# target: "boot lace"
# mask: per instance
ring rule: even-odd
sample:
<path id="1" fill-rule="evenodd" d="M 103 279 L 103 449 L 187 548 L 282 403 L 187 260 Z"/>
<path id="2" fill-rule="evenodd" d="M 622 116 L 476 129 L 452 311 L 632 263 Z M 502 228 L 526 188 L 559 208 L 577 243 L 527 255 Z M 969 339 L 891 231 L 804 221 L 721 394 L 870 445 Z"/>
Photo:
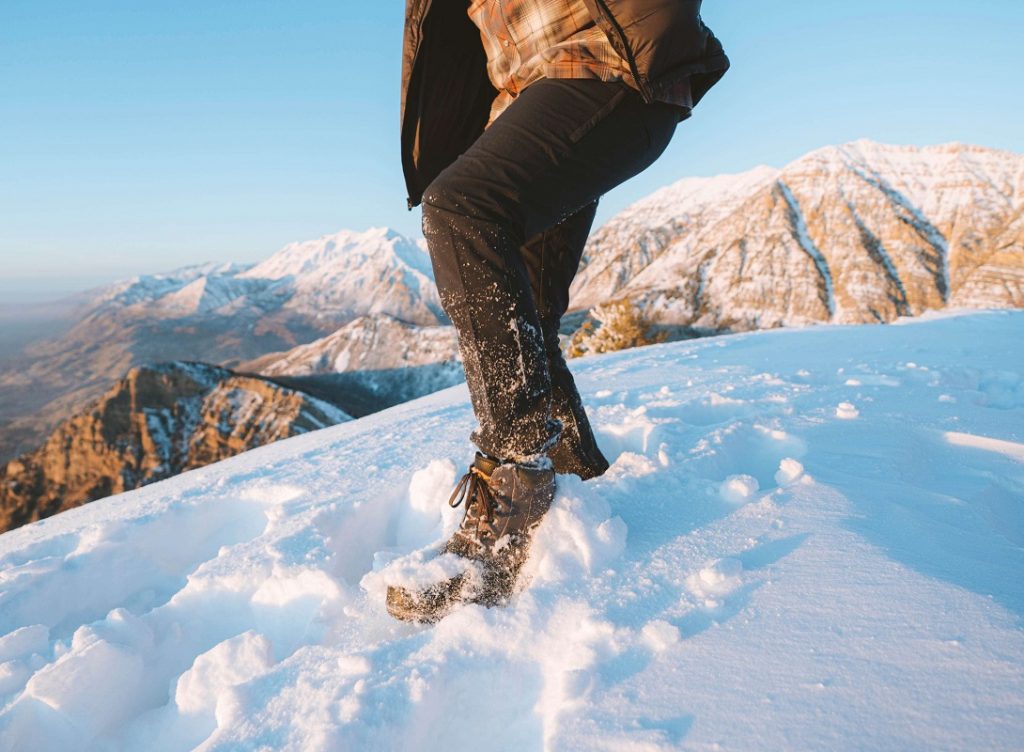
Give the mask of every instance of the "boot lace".
<path id="1" fill-rule="evenodd" d="M 510 514 L 512 510 L 511 502 L 496 495 L 490 485 L 490 475 L 474 465 L 463 475 L 449 499 L 449 505 L 454 509 L 466 501 L 466 515 L 462 524 L 463 529 L 475 527 L 478 536 L 495 538 L 498 534 L 493 524 L 497 514 Z"/>

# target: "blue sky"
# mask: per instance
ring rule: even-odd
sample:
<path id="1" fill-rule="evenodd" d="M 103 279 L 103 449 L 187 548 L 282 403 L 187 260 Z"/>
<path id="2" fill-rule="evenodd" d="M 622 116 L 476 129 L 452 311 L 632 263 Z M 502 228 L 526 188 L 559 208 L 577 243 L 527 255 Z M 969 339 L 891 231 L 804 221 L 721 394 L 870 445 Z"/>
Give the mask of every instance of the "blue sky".
<path id="1" fill-rule="evenodd" d="M 398 93 L 403 5 L 399 0 L 296 0 L 292 2 L 183 0 L 177 2 L 9 0 L 0 4 L 0 302 L 44 296 L 127 275 L 208 260 L 259 260 L 288 241 L 383 224 L 418 235 L 419 211 L 407 212 L 398 154 Z M 680 177 L 746 170 L 758 164 L 781 165 L 816 147 L 865 137 L 887 142 L 924 144 L 958 140 L 1024 152 L 1024 4 L 1018 0 L 860 0 L 854 4 L 813 0 L 705 0 L 702 15 L 728 48 L 734 69 L 679 129 L 673 143 L 655 166 L 604 197 L 599 221 L 641 196 Z"/>

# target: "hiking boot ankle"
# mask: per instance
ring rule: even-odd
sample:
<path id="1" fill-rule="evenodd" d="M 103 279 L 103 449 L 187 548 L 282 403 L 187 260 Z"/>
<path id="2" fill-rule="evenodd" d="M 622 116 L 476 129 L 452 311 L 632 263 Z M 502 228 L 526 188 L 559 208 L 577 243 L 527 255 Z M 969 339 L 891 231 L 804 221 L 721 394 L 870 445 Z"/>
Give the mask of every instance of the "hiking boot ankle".
<path id="1" fill-rule="evenodd" d="M 388 587 L 387 607 L 390 614 L 400 620 L 426 623 L 435 622 L 448 613 L 455 604 L 462 602 L 477 603 L 489 606 L 501 604 L 511 596 L 520 570 L 528 555 L 533 532 L 551 505 L 555 489 L 555 473 L 550 467 L 503 463 L 478 453 L 475 460 L 457 485 L 449 500 L 451 507 L 465 506 L 465 513 L 459 528 L 446 543 L 442 553 L 450 553 L 480 564 L 480 577 L 468 572 L 415 592 L 396 586 Z"/>

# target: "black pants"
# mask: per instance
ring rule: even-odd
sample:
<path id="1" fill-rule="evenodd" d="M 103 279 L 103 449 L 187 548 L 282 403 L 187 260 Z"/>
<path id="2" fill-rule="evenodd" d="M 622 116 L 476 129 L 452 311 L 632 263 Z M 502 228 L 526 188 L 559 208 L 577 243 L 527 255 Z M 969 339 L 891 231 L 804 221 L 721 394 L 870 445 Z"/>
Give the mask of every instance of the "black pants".
<path id="1" fill-rule="evenodd" d="M 679 119 L 679 109 L 669 104 L 646 104 L 635 90 L 623 83 L 586 79 L 543 79 L 529 86 L 455 162 L 430 183 L 423 196 L 423 226 L 443 307 L 457 329 L 468 387 L 479 426 L 471 438 L 482 451 L 496 458 L 521 462 L 549 454 L 560 472 L 577 472 L 585 478 L 602 473 L 607 465 L 596 444 L 571 375 L 558 346 L 558 324 L 568 305 L 568 295 L 601 195 L 649 166 L 666 149 Z"/>

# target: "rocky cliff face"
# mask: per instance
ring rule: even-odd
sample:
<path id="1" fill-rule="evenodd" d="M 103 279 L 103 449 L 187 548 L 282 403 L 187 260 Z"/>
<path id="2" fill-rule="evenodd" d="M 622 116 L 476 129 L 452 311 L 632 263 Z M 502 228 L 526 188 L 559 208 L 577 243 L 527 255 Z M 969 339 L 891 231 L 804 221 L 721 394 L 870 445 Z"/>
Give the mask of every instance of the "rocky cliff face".
<path id="1" fill-rule="evenodd" d="M 573 286 L 573 308 L 587 308 L 613 298 L 630 298 L 661 323 L 690 326 L 699 331 L 728 331 L 825 322 L 848 323 L 880 322 L 944 307 L 1024 307 L 1024 156 L 958 144 L 922 148 L 889 146 L 863 141 L 815 151 L 780 170 L 761 168 L 742 175 L 680 181 L 635 204 L 597 231 L 588 246 L 583 268 Z"/>
<path id="2" fill-rule="evenodd" d="M 61 422 L 38 449 L 8 462 L 0 471 L 0 532 L 109 495 L 128 490 L 199 467 L 274 441 L 348 420 L 349 416 L 331 404 L 273 382 L 200 363 L 176 362 L 134 369 L 90 406 Z"/>

